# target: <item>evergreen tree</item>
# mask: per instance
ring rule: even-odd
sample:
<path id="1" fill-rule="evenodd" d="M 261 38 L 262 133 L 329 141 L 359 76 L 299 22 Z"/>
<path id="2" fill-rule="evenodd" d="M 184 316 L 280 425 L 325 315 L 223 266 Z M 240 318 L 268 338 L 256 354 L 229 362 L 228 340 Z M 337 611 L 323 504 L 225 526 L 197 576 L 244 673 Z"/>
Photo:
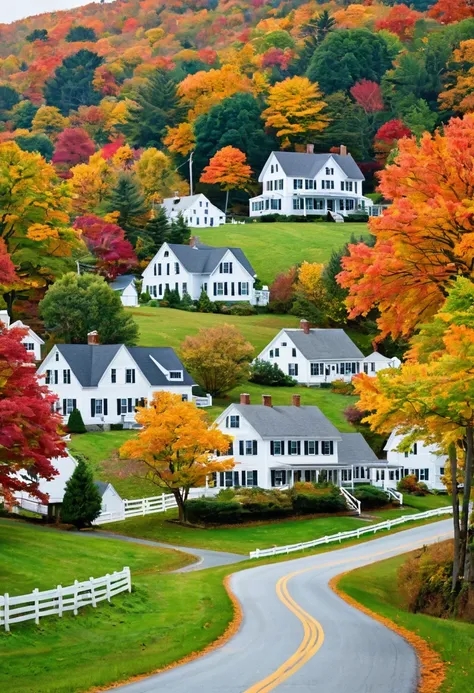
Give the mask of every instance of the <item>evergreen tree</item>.
<path id="1" fill-rule="evenodd" d="M 162 206 L 156 211 L 154 211 L 152 216 L 146 225 L 144 232 L 144 234 L 151 250 L 151 254 L 154 255 L 165 241 L 169 240 L 171 230 L 171 226 L 165 210 Z"/>
<path id="2" fill-rule="evenodd" d="M 54 150 L 54 146 L 50 139 L 44 133 L 35 133 L 31 135 L 22 135 L 15 138 L 15 141 L 23 151 L 40 153 L 47 161 L 51 160 Z"/>
<path id="3" fill-rule="evenodd" d="M 25 100 L 19 102 L 12 110 L 10 117 L 16 129 L 31 129 L 33 120 L 39 108 L 33 104 L 30 100 L 25 99 Z"/>
<path id="4" fill-rule="evenodd" d="M 181 306 L 181 300 L 180 296 L 179 291 L 176 287 L 175 289 L 172 289 L 169 293 L 169 307 L 172 308 L 180 308 Z"/>
<path id="5" fill-rule="evenodd" d="M 76 408 L 70 413 L 68 421 L 67 426 L 69 433 L 81 434 L 87 432 L 82 418 L 81 411 Z"/>
<path id="6" fill-rule="evenodd" d="M 8 85 L 2 84 L 0 87 L 0 120 L 6 120 L 10 118 L 9 112 L 20 100 L 20 96 L 16 90 Z"/>
<path id="7" fill-rule="evenodd" d="M 29 34 L 25 37 L 27 41 L 32 43 L 33 42 L 39 40 L 43 41 L 47 41 L 48 39 L 48 31 L 45 29 L 35 29 Z"/>
<path id="8" fill-rule="evenodd" d="M 119 216 L 116 222 L 126 232 L 127 238 L 133 245 L 135 245 L 139 231 L 144 227 L 144 219 L 147 209 L 144 198 L 133 174 L 124 172 L 119 175 L 116 185 L 112 190 L 107 200 L 105 208 L 107 212 L 119 212 Z"/>
<path id="9" fill-rule="evenodd" d="M 204 288 L 202 288 L 198 303 L 198 311 L 202 313 L 210 313 L 214 312 L 214 308 L 213 304 Z"/>
<path id="10" fill-rule="evenodd" d="M 79 25 L 71 28 L 65 38 L 67 42 L 97 41 L 97 37 L 95 32 L 93 28 L 92 28 Z"/>
<path id="11" fill-rule="evenodd" d="M 163 296 L 162 303 L 169 305 L 171 300 L 171 292 L 168 285 L 166 285 L 165 290 Z"/>
<path id="12" fill-rule="evenodd" d="M 76 110 L 82 105 L 97 105 L 101 99 L 101 94 L 94 89 L 93 82 L 95 71 L 103 62 L 103 58 L 91 51 L 83 49 L 64 59 L 63 63 L 56 70 L 53 78 L 46 83 L 44 93 L 47 105 L 57 107 L 63 115 L 67 116 L 71 110 Z"/>
<path id="13" fill-rule="evenodd" d="M 178 218 L 172 221 L 171 226 L 169 237 L 169 242 L 179 244 L 184 244 L 188 246 L 191 234 L 191 229 L 187 225 L 182 213 L 179 213 Z"/>
<path id="14" fill-rule="evenodd" d="M 181 300 L 180 308 L 186 311 L 190 311 L 194 309 L 194 305 L 193 301 L 191 297 L 187 291 L 185 291 Z"/>
<path id="15" fill-rule="evenodd" d="M 129 108 L 127 121 L 123 126 L 128 142 L 136 147 L 154 147 L 161 148 L 163 137 L 166 133 L 166 126 L 175 126 L 185 116 L 185 112 L 176 93 L 176 84 L 162 70 L 157 70 L 152 74 L 147 83 L 140 91 L 134 104 Z"/>
<path id="16" fill-rule="evenodd" d="M 72 524 L 78 529 L 91 525 L 92 521 L 98 517 L 101 511 L 102 499 L 93 479 L 92 472 L 82 456 L 77 456 L 78 463 L 70 479 L 66 484 L 66 488 L 61 509 L 61 521 Z"/>

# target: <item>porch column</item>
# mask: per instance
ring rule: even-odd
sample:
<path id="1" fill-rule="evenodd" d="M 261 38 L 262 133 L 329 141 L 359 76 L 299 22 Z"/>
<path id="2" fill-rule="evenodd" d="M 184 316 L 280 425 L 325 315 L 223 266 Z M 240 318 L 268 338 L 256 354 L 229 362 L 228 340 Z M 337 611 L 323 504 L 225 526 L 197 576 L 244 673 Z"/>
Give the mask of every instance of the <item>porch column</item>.
<path id="1" fill-rule="evenodd" d="M 352 464 L 351 469 L 351 489 L 354 490 L 354 468 Z"/>

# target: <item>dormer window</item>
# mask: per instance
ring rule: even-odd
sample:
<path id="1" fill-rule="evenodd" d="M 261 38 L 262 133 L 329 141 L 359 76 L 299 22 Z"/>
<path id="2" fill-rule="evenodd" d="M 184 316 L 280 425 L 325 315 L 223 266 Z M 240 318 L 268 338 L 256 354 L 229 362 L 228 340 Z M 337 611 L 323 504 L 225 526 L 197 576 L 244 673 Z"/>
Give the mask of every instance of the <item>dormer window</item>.
<path id="1" fill-rule="evenodd" d="M 164 257 L 169 257 L 169 251 L 165 251 L 164 253 Z"/>
<path id="2" fill-rule="evenodd" d="M 183 378 L 183 376 L 182 371 L 170 371 L 169 374 L 169 379 L 180 380 L 184 379 Z"/>

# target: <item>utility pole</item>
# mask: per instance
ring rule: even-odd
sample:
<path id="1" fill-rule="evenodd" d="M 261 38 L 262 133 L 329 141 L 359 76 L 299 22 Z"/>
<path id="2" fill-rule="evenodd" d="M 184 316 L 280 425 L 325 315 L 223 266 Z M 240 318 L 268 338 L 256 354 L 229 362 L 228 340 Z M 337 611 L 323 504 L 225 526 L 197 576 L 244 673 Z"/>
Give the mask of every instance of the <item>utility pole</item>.
<path id="1" fill-rule="evenodd" d="M 190 152 L 189 163 L 189 168 L 190 188 L 190 195 L 193 195 L 193 174 L 192 167 L 193 155 L 193 151 Z"/>

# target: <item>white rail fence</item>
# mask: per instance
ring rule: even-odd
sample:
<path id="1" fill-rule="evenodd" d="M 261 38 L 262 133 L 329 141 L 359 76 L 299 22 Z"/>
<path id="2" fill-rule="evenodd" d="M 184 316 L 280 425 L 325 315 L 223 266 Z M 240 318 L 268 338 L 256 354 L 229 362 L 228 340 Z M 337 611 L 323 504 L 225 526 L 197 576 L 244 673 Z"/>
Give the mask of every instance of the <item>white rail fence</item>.
<path id="1" fill-rule="evenodd" d="M 364 535 L 378 532 L 384 530 L 389 530 L 399 525 L 409 522 L 427 519 L 452 513 L 452 506 L 447 506 L 411 515 L 406 515 L 392 520 L 388 520 L 382 523 L 375 524 L 349 531 L 326 536 L 306 542 L 284 546 L 278 546 L 266 549 L 257 549 L 249 553 L 249 558 L 258 558 L 286 554 L 303 550 L 330 543 L 339 542 L 346 539 L 359 538 Z"/>
<path id="2" fill-rule="evenodd" d="M 76 615 L 79 609 L 85 606 L 91 605 L 95 608 L 98 602 L 106 600 L 110 602 L 111 598 L 118 594 L 126 591 L 131 592 L 131 575 L 129 567 L 124 567 L 122 571 L 81 582 L 76 580 L 73 585 L 63 587 L 59 584 L 55 589 L 43 591 L 36 589 L 30 594 L 17 596 L 11 596 L 7 593 L 0 597 L 0 625 L 7 631 L 11 630 L 9 625 L 31 620 L 38 624 L 40 619 L 46 616 L 55 615 L 62 617 L 64 612 L 71 611 Z"/>
<path id="3" fill-rule="evenodd" d="M 361 502 L 345 489 L 342 487 L 340 487 L 340 491 L 347 505 L 348 509 L 355 511 L 359 516 L 361 513 Z"/>

